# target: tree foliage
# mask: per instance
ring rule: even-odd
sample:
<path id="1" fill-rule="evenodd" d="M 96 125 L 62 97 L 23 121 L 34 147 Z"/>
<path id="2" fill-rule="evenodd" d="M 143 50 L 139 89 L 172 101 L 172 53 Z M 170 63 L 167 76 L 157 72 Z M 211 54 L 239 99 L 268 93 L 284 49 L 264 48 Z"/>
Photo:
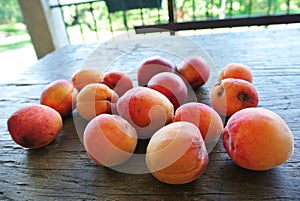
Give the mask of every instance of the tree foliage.
<path id="1" fill-rule="evenodd" d="M 0 0 L 0 24 L 13 23 L 22 22 L 23 20 L 22 15 L 18 2 L 18 0 Z"/>

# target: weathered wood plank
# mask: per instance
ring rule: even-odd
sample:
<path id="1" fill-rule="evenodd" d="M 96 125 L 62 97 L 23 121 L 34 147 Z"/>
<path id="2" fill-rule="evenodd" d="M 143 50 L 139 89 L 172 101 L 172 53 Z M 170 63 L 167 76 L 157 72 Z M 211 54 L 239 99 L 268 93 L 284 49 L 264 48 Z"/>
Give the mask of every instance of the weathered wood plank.
<path id="1" fill-rule="evenodd" d="M 128 174 L 95 165 L 88 157 L 78 136 L 78 132 L 83 132 L 74 124 L 78 124 L 72 116 L 64 118 L 64 128 L 55 141 L 45 148 L 37 150 L 27 150 L 15 144 L 11 139 L 7 130 L 6 122 L 11 113 L 23 105 L 29 103 L 37 103 L 41 92 L 45 85 L 56 79 L 69 79 L 74 71 L 81 68 L 91 53 L 97 48 L 100 44 L 88 44 L 65 47 L 47 56 L 26 71 L 16 74 L 15 79 L 0 85 L 0 200 L 140 200 L 263 200 L 300 200 L 300 194 L 300 91 L 298 83 L 300 79 L 300 29 L 271 31 L 267 30 L 252 32 L 230 33 L 192 36 L 188 38 L 209 53 L 218 70 L 230 62 L 241 62 L 250 66 L 254 75 L 254 84 L 258 91 L 260 98 L 259 106 L 268 108 L 281 115 L 293 132 L 295 140 L 295 150 L 291 158 L 284 164 L 272 170 L 259 172 L 251 171 L 240 168 L 232 162 L 223 147 L 220 139 L 210 156 L 210 163 L 204 175 L 197 180 L 189 184 L 176 186 L 164 184 L 156 180 L 149 174 Z M 109 69 L 116 68 L 126 71 L 134 77 L 134 69 L 139 61 L 153 52 L 148 50 L 148 53 L 139 52 L 126 55 L 126 63 L 118 62 Z M 201 93 L 200 100 L 209 104 L 208 97 L 209 86 L 205 86 L 196 92 Z M 142 142 L 138 151 L 142 151 L 145 147 L 145 142 Z M 182 48 L 187 48 L 183 43 Z M 186 54 L 192 54 L 191 50 Z"/>

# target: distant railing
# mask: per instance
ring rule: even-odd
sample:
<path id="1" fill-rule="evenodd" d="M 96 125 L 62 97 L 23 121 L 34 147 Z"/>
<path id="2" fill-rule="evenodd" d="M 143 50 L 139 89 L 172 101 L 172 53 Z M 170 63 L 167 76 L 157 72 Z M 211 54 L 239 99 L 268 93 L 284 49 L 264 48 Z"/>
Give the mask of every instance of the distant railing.
<path id="1" fill-rule="evenodd" d="M 154 31 L 158 31 L 163 29 L 173 32 L 184 30 L 228 27 L 279 24 L 294 23 L 300 23 L 300 4 L 299 0 L 75 0 L 69 1 L 57 0 L 49 5 L 51 9 L 60 9 L 62 13 L 66 27 L 70 43 L 96 41 L 104 41 L 115 36 L 120 33 L 135 29 L 136 33 L 142 33 Z M 116 8 L 109 7 L 118 5 L 120 8 Z M 110 6 L 110 2 L 115 3 Z"/>
<path id="2" fill-rule="evenodd" d="M 99 28 L 101 22 L 101 18 L 106 16 L 101 13 L 105 10 L 102 0 L 85 0 L 69 2 L 62 2 L 58 0 L 50 5 L 50 9 L 60 9 L 63 17 L 66 28 L 68 38 L 70 43 L 85 42 L 92 38 L 95 40 L 101 40 L 99 33 L 100 29 Z"/>
<path id="3" fill-rule="evenodd" d="M 57 0 L 54 3 L 50 3 L 50 9 L 60 9 L 66 26 L 68 38 L 70 43 L 95 41 L 95 40 L 104 41 L 126 31 L 133 30 L 135 25 L 151 25 L 163 23 L 168 23 L 167 9 L 162 9 L 162 0 L 77 0 L 69 1 Z"/>
<path id="4" fill-rule="evenodd" d="M 189 30 L 213 28 L 235 27 L 242 26 L 251 26 L 258 25 L 256 26 L 277 24 L 300 23 L 300 2 L 297 0 L 203 0 L 183 0 L 183 2 L 190 2 L 189 6 L 182 4 L 182 9 L 186 8 L 186 13 L 191 13 L 188 18 L 178 19 L 178 10 L 181 8 L 174 4 L 174 0 L 168 0 L 169 16 L 169 23 L 146 26 L 136 26 L 135 28 L 137 33 L 153 32 L 163 30 L 167 30 L 172 32 L 184 30 Z M 173 16 L 175 16 L 174 8 L 177 9 L 177 19 Z M 192 13 L 187 11 L 192 10 Z"/>

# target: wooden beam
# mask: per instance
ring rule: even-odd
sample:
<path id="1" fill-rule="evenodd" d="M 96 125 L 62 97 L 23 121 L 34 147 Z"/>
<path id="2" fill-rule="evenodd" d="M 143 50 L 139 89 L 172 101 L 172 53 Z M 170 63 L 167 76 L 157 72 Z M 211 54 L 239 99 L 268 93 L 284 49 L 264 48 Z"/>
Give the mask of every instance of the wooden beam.
<path id="1" fill-rule="evenodd" d="M 183 22 L 177 23 L 173 22 L 173 23 L 162 24 L 143 26 L 136 26 L 135 29 L 136 33 L 142 33 L 157 32 L 162 30 L 169 31 L 193 30 L 199 29 L 214 28 L 236 27 L 241 26 L 255 26 L 277 24 L 300 23 L 300 14 L 292 14 L 288 15 L 281 15 L 267 16 L 247 17 L 235 18 L 219 19 L 215 19 L 199 21 Z"/>
<path id="2" fill-rule="evenodd" d="M 27 29 L 30 35 L 37 57 L 40 58 L 53 51 L 69 43 L 68 42 L 66 31 L 63 22 L 61 14 L 58 10 L 51 10 L 48 4 L 47 0 L 19 0 L 19 4 L 23 15 L 24 21 L 27 26 Z"/>

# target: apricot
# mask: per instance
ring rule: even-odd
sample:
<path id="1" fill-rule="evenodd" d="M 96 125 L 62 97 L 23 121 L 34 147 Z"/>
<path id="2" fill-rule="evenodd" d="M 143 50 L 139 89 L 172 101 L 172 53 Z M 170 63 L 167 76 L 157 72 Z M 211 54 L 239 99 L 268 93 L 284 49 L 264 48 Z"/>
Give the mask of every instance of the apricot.
<path id="1" fill-rule="evenodd" d="M 98 83 L 93 83 L 85 86 L 79 93 L 77 97 L 77 101 L 76 106 L 78 112 L 80 116 L 89 121 L 90 120 L 96 116 L 100 114 L 106 113 L 110 114 L 113 113 L 118 97 L 118 96 L 115 91 L 114 91 L 104 84 Z"/>
<path id="2" fill-rule="evenodd" d="M 130 77 L 124 73 L 119 71 L 113 71 L 106 73 L 103 78 L 101 83 L 105 84 L 115 91 L 119 96 L 119 97 L 123 95 L 126 91 L 132 88 L 133 88 L 133 83 Z"/>
<path id="3" fill-rule="evenodd" d="M 210 74 L 210 67 L 208 63 L 204 58 L 197 56 L 193 56 L 186 58 L 177 68 L 177 70 L 182 76 L 191 86 L 194 90 L 195 89 L 203 85 L 208 81 Z"/>
<path id="4" fill-rule="evenodd" d="M 71 75 L 71 80 L 75 88 L 79 91 L 85 86 L 88 84 L 95 83 L 99 83 L 101 82 L 103 78 L 103 74 L 104 74 L 100 69 L 96 68 L 82 68 L 84 69 L 80 69 L 73 73 L 72 77 Z"/>
<path id="5" fill-rule="evenodd" d="M 210 102 L 213 108 L 221 115 L 226 116 L 230 116 L 236 112 L 242 109 L 250 107 L 257 107 L 259 100 L 258 94 L 254 86 L 250 82 L 240 79 L 231 78 L 227 78 L 218 82 L 214 85 L 210 91 Z"/>
<path id="6" fill-rule="evenodd" d="M 161 93 L 165 95 L 171 102 L 173 105 L 175 110 L 181 105 L 183 104 L 187 97 L 187 88 L 184 82 L 181 77 L 180 77 L 174 73 L 167 72 L 163 72 L 155 75 L 150 79 L 147 86 L 152 89 L 156 90 Z"/>
<path id="7" fill-rule="evenodd" d="M 66 116 L 70 114 L 73 110 L 73 109 L 76 105 L 76 99 L 78 94 L 78 90 L 74 87 L 72 83 L 67 80 L 61 79 L 60 80 L 56 80 L 52 82 L 44 88 L 40 97 L 40 103 L 44 105 L 46 105 L 54 109 L 59 112 L 62 117 Z"/>
<path id="8" fill-rule="evenodd" d="M 221 70 L 219 76 L 219 80 L 222 80 L 226 78 L 236 78 L 245 80 L 251 83 L 252 83 L 253 79 L 253 76 L 250 68 L 247 66 L 243 64 L 239 63 L 231 63 L 227 65 L 222 69 Z"/>
<path id="9" fill-rule="evenodd" d="M 172 104 L 166 96 L 155 90 L 145 87 L 136 87 L 129 90 L 122 96 L 118 100 L 116 105 L 118 114 L 121 116 L 134 126 L 140 138 L 150 138 L 156 130 L 173 121 L 172 120 L 174 115 L 174 108 Z"/>
<path id="10" fill-rule="evenodd" d="M 205 104 L 196 102 L 190 102 L 184 104 L 178 108 L 175 112 L 174 118 L 173 122 L 182 121 L 186 121 L 192 123 L 198 127 L 202 136 L 205 141 L 206 146 L 208 153 L 210 153 L 218 141 L 223 131 L 224 125 L 222 120 L 218 113 L 212 108 L 209 106 Z"/>
<path id="11" fill-rule="evenodd" d="M 208 154 L 199 129 L 193 124 L 189 122 L 185 122 L 175 122 L 167 125 L 157 131 L 150 140 L 146 152 L 146 165 L 153 176 L 160 181 L 169 184 L 185 184 L 194 181 L 202 175 L 206 169 L 208 164 Z"/>
<path id="12" fill-rule="evenodd" d="M 276 167 L 286 162 L 293 153 L 293 135 L 285 121 L 277 114 L 270 110 L 262 108 L 247 108 L 237 112 L 230 117 L 224 130 L 223 143 L 225 149 L 234 163 L 235 163 L 241 167 L 251 170 L 268 170 Z"/>
<path id="13" fill-rule="evenodd" d="M 132 125 L 128 123 L 125 119 L 117 115 L 105 114 L 101 114 L 91 120 L 87 125 L 84 131 L 83 139 L 85 148 L 87 152 L 90 157 L 96 164 L 104 166 L 114 166 L 123 163 L 129 159 L 132 155 L 136 147 L 137 143 L 137 135 L 136 131 Z"/>
<path id="14" fill-rule="evenodd" d="M 57 136 L 60 132 L 62 128 L 62 117 L 57 111 L 50 107 L 44 105 L 36 104 L 30 104 L 20 108 L 12 114 L 9 118 L 7 122 L 8 130 L 13 140 L 18 144 L 26 148 L 37 149 L 45 146 L 51 143 Z"/>
<path id="15" fill-rule="evenodd" d="M 147 86 L 148 81 L 155 75 L 161 72 L 176 72 L 176 65 L 168 59 L 164 57 L 160 56 L 154 56 L 147 58 L 140 64 L 138 68 L 137 75 L 138 85 L 141 86 Z"/>

